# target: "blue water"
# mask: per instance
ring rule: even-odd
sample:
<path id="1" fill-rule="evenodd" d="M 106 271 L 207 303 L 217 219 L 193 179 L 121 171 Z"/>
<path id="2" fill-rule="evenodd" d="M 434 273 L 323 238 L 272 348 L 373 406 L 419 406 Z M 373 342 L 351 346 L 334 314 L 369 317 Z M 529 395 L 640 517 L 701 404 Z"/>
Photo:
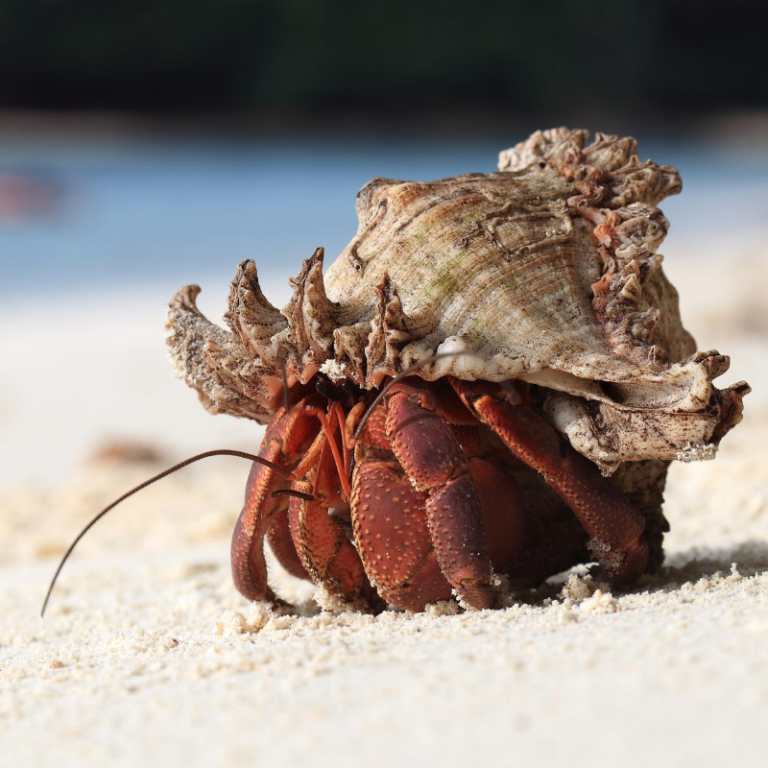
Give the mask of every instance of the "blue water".
<path id="1" fill-rule="evenodd" d="M 37 180 L 62 192 L 59 208 L 50 215 L 9 220 L 0 216 L 0 296 L 23 296 L 45 284 L 47 292 L 65 292 L 75 286 L 95 289 L 165 283 L 172 289 L 186 282 L 202 282 L 209 273 L 232 275 L 237 262 L 254 257 L 262 273 L 293 274 L 318 244 L 324 246 L 330 258 L 339 253 L 355 232 L 354 194 L 371 177 L 431 179 L 472 171 L 493 171 L 498 150 L 521 137 L 493 138 L 480 142 L 404 142 L 362 138 L 354 142 L 306 140 L 247 142 L 62 142 L 0 141 L 0 178 L 10 173 Z M 673 224 L 664 252 L 671 255 L 677 238 L 723 237 L 726 226 L 735 232 L 762 226 L 768 221 L 768 155 L 669 140 L 641 143 L 642 155 L 680 168 L 686 191 L 661 206 Z"/>

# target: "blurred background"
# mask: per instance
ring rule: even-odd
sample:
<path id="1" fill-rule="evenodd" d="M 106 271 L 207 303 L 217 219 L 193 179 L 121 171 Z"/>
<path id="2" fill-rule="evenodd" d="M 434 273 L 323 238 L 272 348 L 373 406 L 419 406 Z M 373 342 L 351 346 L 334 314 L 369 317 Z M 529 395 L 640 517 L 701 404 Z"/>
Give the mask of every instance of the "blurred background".
<path id="1" fill-rule="evenodd" d="M 509 765 L 612 765 L 707 766 L 764 764 L 768 685 L 768 465 L 765 460 L 768 429 L 768 4 L 763 0 L 569 0 L 529 1 L 337 0 L 0 0 L 0 764 L 146 766 L 243 765 Z M 251 422 L 209 415 L 167 364 L 164 328 L 166 304 L 183 284 L 201 285 L 199 305 L 210 319 L 220 322 L 238 262 L 254 258 L 268 299 L 283 307 L 302 261 L 323 245 L 329 264 L 356 233 L 355 194 L 373 176 L 425 180 L 496 168 L 497 154 L 539 129 L 561 125 L 637 137 L 640 157 L 679 168 L 685 189 L 661 205 L 672 226 L 660 250 L 699 348 L 731 354 L 733 366 L 717 383 L 751 382 L 744 423 L 725 438 L 715 463 L 673 464 L 666 487 L 668 569 L 627 596 L 589 577 L 527 595 L 505 612 L 313 616 L 312 589 L 270 564 L 269 579 L 277 594 L 299 604 L 299 618 L 247 604 L 232 587 L 228 558 L 232 528 L 241 505 L 249 463 L 220 457 L 176 473 L 131 499 L 85 538 L 66 567 L 44 622 L 37 615 L 56 562 L 88 519 L 125 491 L 186 456 L 215 447 L 257 451 L 263 429 Z"/>
<path id="2" fill-rule="evenodd" d="M 738 339 L 747 349 L 728 379 L 747 378 L 768 329 L 762 298 L 768 195 L 768 93 L 764 47 L 768 6 L 755 0 L 733 0 L 727 4 L 672 0 L 615 3 L 411 2 L 392 0 L 386 3 L 221 0 L 81 2 L 75 6 L 55 0 L 5 0 L 0 12 L 0 485 L 57 481 L 103 445 L 156 447 L 176 457 L 214 447 L 256 448 L 261 430 L 253 424 L 207 416 L 190 390 L 172 377 L 164 355 L 164 305 L 182 284 L 202 285 L 201 308 L 216 321 L 224 312 L 228 282 L 242 258 L 255 258 L 269 298 L 280 307 L 288 298 L 288 279 L 319 244 L 333 259 L 355 233 L 354 196 L 361 185 L 374 176 L 423 179 L 494 169 L 497 153 L 539 128 L 564 125 L 637 136 L 641 155 L 680 168 L 685 193 L 662 204 L 673 226 L 663 248 L 668 272 L 682 293 L 683 315 L 704 349 Z"/>

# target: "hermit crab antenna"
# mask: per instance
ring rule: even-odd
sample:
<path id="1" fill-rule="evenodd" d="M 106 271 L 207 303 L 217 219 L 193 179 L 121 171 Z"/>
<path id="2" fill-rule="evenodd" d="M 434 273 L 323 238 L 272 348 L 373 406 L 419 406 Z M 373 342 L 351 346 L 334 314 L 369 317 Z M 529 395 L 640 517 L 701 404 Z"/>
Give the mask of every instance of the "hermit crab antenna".
<path id="1" fill-rule="evenodd" d="M 302 500 L 313 501 L 316 497 L 312 494 L 303 492 L 292 489 L 276 489 L 271 494 L 272 497 L 287 496 L 298 498 Z"/>
<path id="2" fill-rule="evenodd" d="M 138 485 L 121 496 L 102 510 L 81 530 L 65 553 L 57 568 L 49 586 L 41 611 L 41 618 L 44 615 L 53 590 L 62 569 L 78 543 L 93 526 L 110 511 L 126 499 L 149 486 L 175 472 L 191 464 L 206 458 L 217 456 L 233 456 L 246 459 L 270 467 L 274 471 L 290 480 L 295 478 L 291 471 L 259 456 L 237 450 L 219 449 L 205 452 L 189 458 L 163 471 Z M 280 491 L 274 491 L 275 495 L 294 495 L 306 499 L 309 495 L 289 489 L 284 489 Z"/>
<path id="3" fill-rule="evenodd" d="M 358 423 L 353 434 L 350 447 L 354 447 L 360 434 L 372 412 L 391 388 L 396 384 L 417 370 L 440 359 L 447 357 L 454 357 L 463 353 L 460 351 L 455 352 L 447 352 L 436 354 L 418 361 L 392 378 L 382 389 L 368 407 Z"/>

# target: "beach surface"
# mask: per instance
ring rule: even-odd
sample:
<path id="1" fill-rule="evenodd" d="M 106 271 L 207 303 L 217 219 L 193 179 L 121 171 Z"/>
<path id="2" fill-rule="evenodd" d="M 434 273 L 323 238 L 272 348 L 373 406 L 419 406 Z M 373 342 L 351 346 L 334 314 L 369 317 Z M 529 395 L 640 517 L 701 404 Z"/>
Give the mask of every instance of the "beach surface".
<path id="1" fill-rule="evenodd" d="M 667 272 L 681 293 L 683 317 L 702 349 L 716 348 L 734 358 L 721 386 L 746 378 L 755 390 L 746 400 L 745 421 L 724 440 L 715 462 L 672 465 L 664 508 L 671 523 L 665 568 L 626 594 L 612 589 L 584 571 L 569 574 L 497 611 L 462 611 L 454 604 L 438 604 L 422 615 L 391 611 L 376 616 L 319 610 L 311 587 L 271 568 L 272 583 L 297 609 L 276 612 L 248 603 L 235 592 L 228 569 L 229 536 L 240 508 L 248 464 L 219 457 L 184 470 L 137 496 L 92 529 L 65 569 L 44 620 L 39 608 L 58 559 L 85 521 L 124 490 L 189 454 L 219 446 L 255 450 L 261 431 L 249 423 L 209 416 L 168 369 L 162 340 L 162 298 L 150 291 L 60 305 L 43 301 L 8 304 L 0 311 L 4 364 L 0 397 L 0 701 L 0 765 L 279 765 L 354 766 L 503 764 L 708 766 L 762 764 L 768 711 L 768 404 L 768 319 L 763 305 L 768 276 L 764 251 L 749 251 L 727 259 L 691 253 L 669 261 Z M 205 309 L 215 319 L 224 308 L 215 303 Z M 225 286 L 208 289 L 223 304 Z"/>

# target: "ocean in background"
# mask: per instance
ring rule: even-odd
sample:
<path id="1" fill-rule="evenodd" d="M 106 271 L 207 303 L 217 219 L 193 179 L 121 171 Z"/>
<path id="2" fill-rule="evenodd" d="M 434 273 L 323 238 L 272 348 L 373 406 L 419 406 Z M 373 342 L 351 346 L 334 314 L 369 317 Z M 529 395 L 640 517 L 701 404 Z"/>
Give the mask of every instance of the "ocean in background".
<path id="1" fill-rule="evenodd" d="M 254 257 L 263 276 L 284 278 L 297 272 L 302 259 L 322 244 L 331 260 L 342 250 L 357 229 L 353 198 L 362 184 L 375 176 L 422 180 L 495 168 L 497 152 L 517 139 L 494 136 L 484 141 L 408 141 L 373 138 L 345 142 L 313 139 L 245 141 L 134 140 L 42 141 L 0 138 L 0 300 L 8 302 L 44 288 L 49 295 L 120 291 L 152 284 L 168 292 L 183 284 L 231 276 L 238 261 Z M 768 151 L 739 146 L 736 141 L 722 145 L 641 139 L 641 157 L 677 166 L 684 180 L 684 194 L 664 201 L 663 210 L 673 224 L 662 252 L 673 255 L 677 244 L 717 246 L 728 256 L 747 233 L 761 229 L 768 220 Z M 3 179 L 24 179 L 50 197 L 41 210 L 15 210 L 2 193 Z"/>
<path id="2" fill-rule="evenodd" d="M 262 429 L 247 420 L 209 417 L 193 392 L 170 375 L 163 332 L 165 305 L 182 284 L 199 283 L 204 289 L 198 305 L 210 319 L 221 322 L 231 279 L 240 260 L 255 258 L 265 294 L 278 307 L 291 297 L 288 280 L 317 246 L 324 246 L 330 262 L 356 233 L 355 194 L 372 177 L 432 179 L 468 172 L 494 170 L 498 150 L 514 142 L 497 136 L 481 142 L 407 142 L 374 138 L 347 142 L 294 139 L 270 142 L 93 140 L 42 141 L 0 139 L 0 487 L 27 481 L 41 487 L 69 477 L 101 445 L 114 439 L 161 447 L 178 459 L 216 446 L 256 450 Z M 768 212 L 768 152 L 757 152 L 753 146 L 696 144 L 672 140 L 641 141 L 642 155 L 681 169 L 685 191 L 661 204 L 673 226 L 662 248 L 671 280 L 680 288 L 684 319 L 698 306 L 714 319 L 700 336 L 701 317 L 690 326 L 707 349 L 722 343 L 724 352 L 734 351 L 727 333 L 736 320 L 751 334 L 744 342 L 757 344 L 754 328 L 762 329 L 760 281 L 766 270 L 746 268 L 750 260 L 763 260 Z M 750 349 L 737 355 L 728 382 L 747 377 L 755 386 L 760 376 L 746 365 L 765 357 Z M 740 284 L 740 304 L 726 286 Z"/>

